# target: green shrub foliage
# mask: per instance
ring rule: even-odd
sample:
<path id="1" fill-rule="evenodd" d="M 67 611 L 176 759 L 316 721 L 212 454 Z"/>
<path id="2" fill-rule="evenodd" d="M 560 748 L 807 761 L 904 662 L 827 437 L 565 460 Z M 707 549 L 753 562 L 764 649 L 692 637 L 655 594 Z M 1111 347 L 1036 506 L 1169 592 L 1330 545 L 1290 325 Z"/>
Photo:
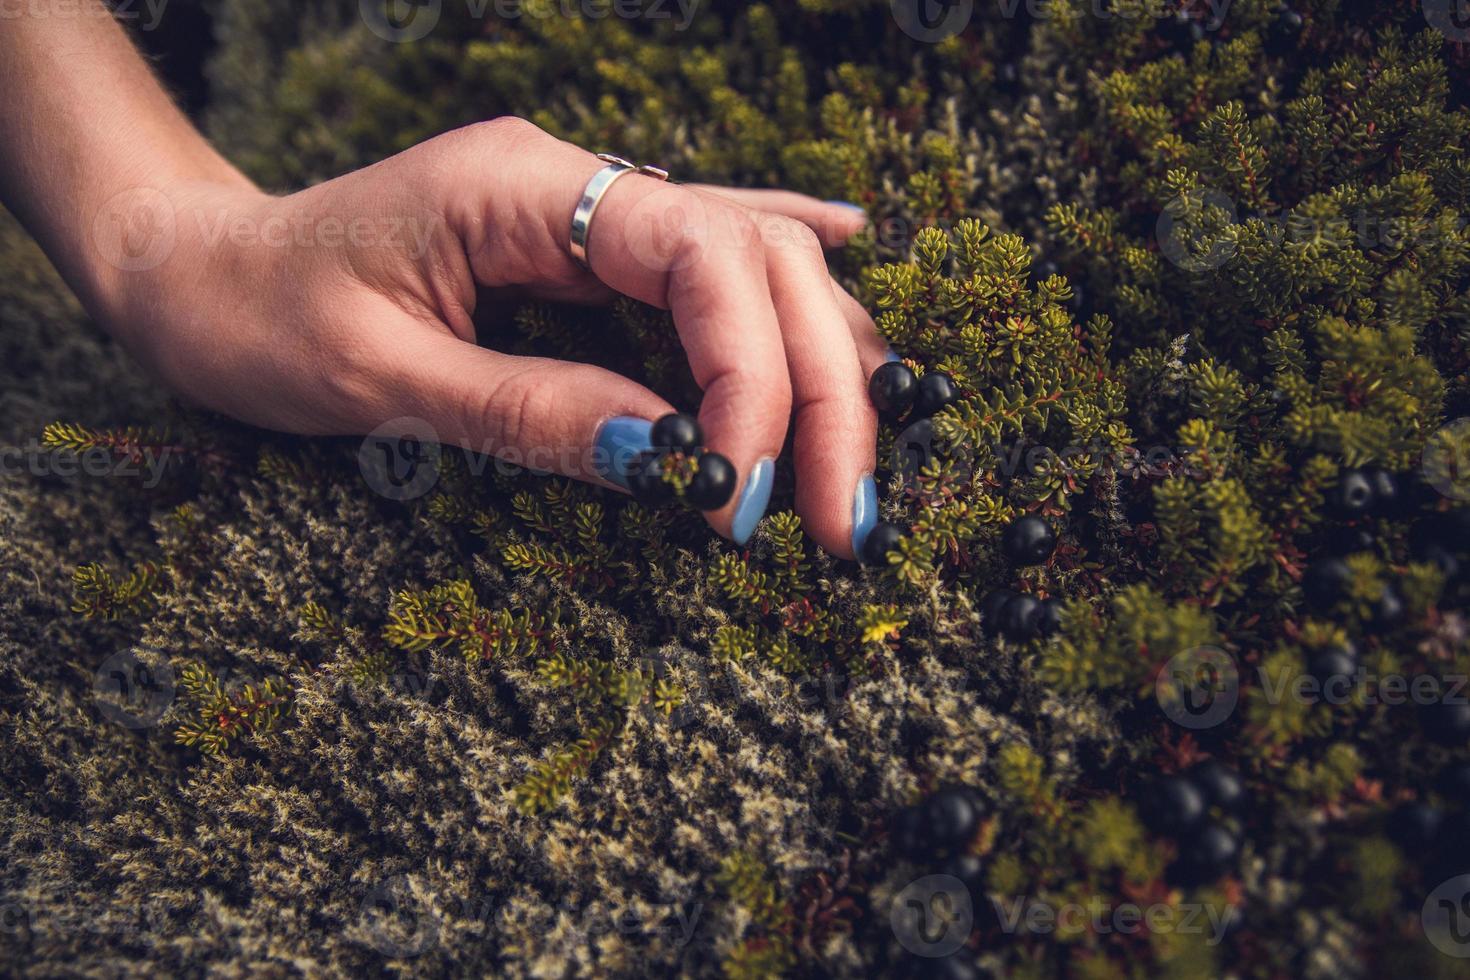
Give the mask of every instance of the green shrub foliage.
<path id="1" fill-rule="evenodd" d="M 25 924 L 0 936 L 19 962 L 68 961 L 85 970 L 201 969 L 226 959 L 261 972 L 894 975 L 914 964 L 889 916 L 928 867 L 893 851 L 896 813 L 948 782 L 973 785 L 984 816 L 967 852 L 980 860 L 965 958 L 988 970 L 1025 975 L 1353 975 L 1387 966 L 1448 974 L 1457 963 L 1428 942 L 1420 907 L 1460 860 L 1389 832 L 1395 810 L 1425 801 L 1460 819 L 1438 778 L 1467 748 L 1431 735 L 1399 679 L 1454 692 L 1470 665 L 1462 586 L 1408 549 L 1410 530 L 1470 491 L 1459 474 L 1470 318 L 1470 57 L 1410 5 L 1237 0 L 1216 20 L 1213 6 L 1056 1 L 1034 19 L 1023 4 L 978 4 L 964 31 L 933 44 L 905 35 L 887 3 L 840 0 L 699 6 L 689 19 L 593 18 L 548 0 L 524 0 L 509 19 L 448 2 L 423 41 L 387 44 L 348 5 L 252 0 L 220 7 L 207 123 L 218 143 L 266 186 L 291 189 L 371 162 L 452 126 L 514 112 L 579 145 L 658 163 L 689 179 L 783 186 L 862 204 L 873 222 L 832 264 L 912 368 L 952 374 L 962 396 L 936 418 L 932 454 L 908 464 L 892 427 L 879 434 L 884 516 L 913 529 L 882 569 L 834 561 L 805 539 L 783 468 L 769 518 L 744 550 L 713 537 L 698 517 L 445 450 L 429 456 L 433 490 L 399 505 L 364 485 L 354 444 L 289 440 L 168 411 L 107 374 L 119 370 L 17 231 L 7 227 L 0 344 L 30 371 L 11 423 L 54 455 L 167 456 L 160 486 L 4 476 L 4 641 L 0 703 L 8 732 L 4 890 Z M 490 343 L 607 363 L 694 410 L 699 400 L 667 315 L 623 301 L 608 312 L 525 306 Z M 1144 787 L 1210 757 L 1240 772 L 1250 803 L 1218 818 L 1242 843 L 1239 858 L 1217 879 L 1184 885 L 1168 873 L 1184 845 L 1153 830 Z M 1329 504 L 1347 466 L 1426 475 L 1444 494 L 1402 488 L 1405 505 L 1347 528 Z M 177 692 L 144 725 L 102 713 L 104 656 L 132 650 Z M 976 608 L 998 586 L 1064 601 L 1059 634 L 1023 644 L 987 636 Z M 1060 531 L 1052 560 L 1017 570 L 1000 555 L 1000 530 L 1018 515 L 1039 514 Z M 1303 573 L 1359 530 L 1343 592 L 1326 606 L 1305 601 Z M 1363 671 L 1344 698 L 1313 697 L 1308 662 L 1350 643 Z M 1207 663 L 1229 699 L 1222 717 L 1200 725 L 1175 678 Z M 1105 911 L 1028 927 L 1033 906 Z M 1386 582 L 1403 596 L 1397 620 L 1378 608 Z M 1127 909 L 1154 910 L 1149 926 L 1128 928 Z"/>

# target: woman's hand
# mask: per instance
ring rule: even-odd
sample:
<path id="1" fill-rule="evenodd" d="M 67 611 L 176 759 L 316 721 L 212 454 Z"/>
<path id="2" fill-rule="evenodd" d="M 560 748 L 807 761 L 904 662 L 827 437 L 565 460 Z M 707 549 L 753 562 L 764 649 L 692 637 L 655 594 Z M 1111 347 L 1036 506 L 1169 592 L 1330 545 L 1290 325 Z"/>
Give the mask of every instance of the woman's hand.
<path id="1" fill-rule="evenodd" d="M 451 132 L 370 167 L 285 197 L 268 196 L 241 180 L 183 180 L 114 193 L 91 222 L 96 246 L 84 275 L 97 314 L 167 384 L 206 407 L 261 426 L 305 434 L 362 434 L 421 419 L 444 441 L 579 478 L 622 485 L 618 462 L 644 430 L 626 419 L 653 420 L 674 409 L 649 389 L 596 366 L 503 354 L 477 346 L 472 314 L 485 289 L 513 288 L 546 298 L 590 302 L 621 293 L 670 311 L 704 398 L 699 415 L 708 446 L 734 462 L 740 481 L 730 504 L 706 516 L 718 531 L 743 543 L 766 508 L 772 467 L 794 415 L 798 510 L 812 538 L 836 555 L 851 556 L 875 516 L 872 478 L 877 424 L 864 381 L 888 353 L 865 311 L 830 278 L 821 252 L 863 227 L 861 212 L 794 194 L 667 184 L 631 173 L 612 184 L 591 222 L 586 269 L 569 252 L 570 218 L 588 178 L 605 165 L 593 154 L 553 138 L 521 119 L 502 118 Z"/>

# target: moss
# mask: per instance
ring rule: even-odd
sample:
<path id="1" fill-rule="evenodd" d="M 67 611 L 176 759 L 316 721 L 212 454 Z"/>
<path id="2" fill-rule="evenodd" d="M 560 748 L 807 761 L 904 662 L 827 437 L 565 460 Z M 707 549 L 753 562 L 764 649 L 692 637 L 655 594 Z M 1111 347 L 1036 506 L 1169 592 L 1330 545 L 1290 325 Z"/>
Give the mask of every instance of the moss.
<path id="1" fill-rule="evenodd" d="M 885 469 L 885 515 L 915 530 L 887 569 L 860 572 L 805 541 L 783 469 L 771 515 L 746 550 L 715 540 L 697 518 L 442 453 L 433 492 L 408 505 L 382 500 L 364 482 L 353 441 L 287 440 L 167 408 L 92 327 L 17 228 L 0 225 L 0 348 L 13 368 L 6 438 L 123 458 L 145 446 L 171 446 L 163 482 L 0 474 L 0 709 L 6 725 L 4 899 L 0 954 L 26 972 L 139 972 L 854 975 L 898 972 L 909 959 L 888 923 L 892 900 L 931 869 L 895 857 L 888 845 L 896 812 L 946 782 L 972 784 L 985 808 L 970 957 L 1004 974 L 1360 974 L 1386 963 L 1447 963 L 1421 936 L 1420 904 L 1447 871 L 1383 840 L 1388 810 L 1431 793 L 1439 769 L 1465 752 L 1424 738 L 1412 706 L 1363 695 L 1335 705 L 1284 695 L 1311 653 L 1351 639 L 1373 673 L 1451 678 L 1469 663 L 1460 587 L 1408 556 L 1410 520 L 1449 505 L 1431 498 L 1369 525 L 1373 546 L 1352 560 L 1349 595 L 1327 614 L 1307 610 L 1298 580 L 1343 530 L 1324 504 L 1345 465 L 1420 466 L 1443 486 L 1458 436 L 1440 428 L 1465 405 L 1469 274 L 1466 58 L 1405 8 L 1307 1 L 1298 32 L 1273 2 L 1240 0 L 1198 41 L 1174 18 L 1090 16 L 1081 2 L 1036 23 L 979 6 L 967 30 L 936 46 L 912 42 L 880 2 L 731 5 L 700 11 L 689 25 L 565 16 L 480 21 L 452 4 L 422 43 L 384 44 L 348 3 L 222 5 L 208 127 L 230 156 L 270 187 L 292 188 L 371 162 L 445 127 L 514 111 L 575 142 L 665 164 L 682 177 L 787 186 L 863 204 L 874 226 L 832 261 L 908 362 L 954 375 L 965 397 L 939 417 L 935 458 L 918 474 Z M 1226 820 L 1245 842 L 1235 869 L 1207 888 L 1177 888 L 1165 873 L 1179 846 L 1142 828 L 1138 785 L 1208 755 L 1242 772 L 1251 806 Z M 528 305 L 514 316 L 508 347 L 590 357 L 637 376 L 686 407 L 698 399 L 664 315 L 622 302 L 606 313 Z M 1002 928 L 996 900 L 1244 912 L 1219 943 L 1180 928 L 1137 933 Z M 1066 600 L 1062 636 L 1030 645 L 984 637 L 976 601 L 1000 584 Z M 1167 692 L 1180 655 L 1228 669 L 1243 706 L 1212 727 L 1183 725 Z M 1015 572 L 997 554 L 1000 526 L 1029 511 L 1061 530 L 1054 560 Z M 1388 580 L 1403 583 L 1406 619 L 1384 631 L 1371 605 Z"/>

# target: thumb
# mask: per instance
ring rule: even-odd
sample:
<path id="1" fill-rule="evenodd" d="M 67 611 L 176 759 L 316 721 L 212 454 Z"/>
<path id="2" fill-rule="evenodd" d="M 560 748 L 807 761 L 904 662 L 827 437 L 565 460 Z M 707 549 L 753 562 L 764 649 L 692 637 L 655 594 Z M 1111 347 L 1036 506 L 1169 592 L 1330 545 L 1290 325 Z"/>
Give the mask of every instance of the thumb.
<path id="1" fill-rule="evenodd" d="M 496 457 L 509 463 L 626 490 L 628 468 L 638 453 L 652 447 L 647 434 L 653 420 L 674 411 L 668 402 L 641 385 L 601 367 L 546 358 L 509 355 L 470 345 L 447 334 L 436 332 L 417 336 L 395 367 L 393 410 L 402 415 L 398 422 L 421 420 L 432 431 L 400 432 Z"/>

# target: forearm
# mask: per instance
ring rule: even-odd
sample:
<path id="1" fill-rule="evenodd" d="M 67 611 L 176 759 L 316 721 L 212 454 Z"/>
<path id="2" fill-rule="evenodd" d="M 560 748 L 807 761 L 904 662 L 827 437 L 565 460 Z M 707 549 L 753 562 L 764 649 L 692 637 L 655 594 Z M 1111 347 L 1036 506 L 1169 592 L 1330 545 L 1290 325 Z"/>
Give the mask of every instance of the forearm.
<path id="1" fill-rule="evenodd" d="M 163 90 L 122 29 L 99 0 L 27 0 L 13 4 L 0 29 L 0 177 L 0 199 L 28 227 L 90 310 L 106 309 L 123 285 L 130 266 L 144 266 L 159 256 L 148 253 L 146 236 L 154 231 L 166 202 L 175 207 L 193 183 L 224 183 L 249 188 L 249 182 L 208 144 Z"/>

